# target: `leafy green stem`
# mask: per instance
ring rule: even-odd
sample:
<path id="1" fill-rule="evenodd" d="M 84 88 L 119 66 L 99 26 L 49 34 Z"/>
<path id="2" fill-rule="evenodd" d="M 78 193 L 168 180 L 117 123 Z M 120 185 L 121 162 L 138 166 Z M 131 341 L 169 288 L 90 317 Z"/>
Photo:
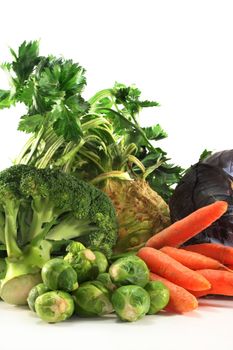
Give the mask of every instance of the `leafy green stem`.
<path id="1" fill-rule="evenodd" d="M 127 119 L 124 115 L 110 108 L 100 107 L 99 107 L 95 109 L 101 111 L 106 111 L 110 112 L 115 115 L 115 116 L 120 118 L 120 119 L 124 121 L 124 123 L 128 125 L 128 126 L 137 130 L 141 135 L 146 142 L 147 145 L 150 150 L 154 150 L 154 148 L 152 144 L 151 144 L 143 131 L 138 125 L 133 123 Z"/>
<path id="2" fill-rule="evenodd" d="M 108 172 L 101 174 L 90 181 L 92 184 L 96 184 L 109 178 L 113 178 L 121 180 L 128 180 L 126 181 L 132 180 L 128 173 L 129 172 L 117 171 L 111 171 L 109 172 Z"/>

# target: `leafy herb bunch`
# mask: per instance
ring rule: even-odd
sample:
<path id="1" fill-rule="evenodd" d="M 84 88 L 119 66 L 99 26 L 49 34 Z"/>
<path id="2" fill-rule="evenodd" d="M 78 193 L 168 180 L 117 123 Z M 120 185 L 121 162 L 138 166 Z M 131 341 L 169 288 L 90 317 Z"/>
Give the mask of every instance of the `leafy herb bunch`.
<path id="1" fill-rule="evenodd" d="M 73 61 L 50 55 L 46 57 L 39 55 L 39 41 L 23 42 L 20 46 L 17 53 L 10 49 L 13 58 L 12 62 L 2 63 L 2 68 L 9 74 L 10 90 L 0 90 L 0 109 L 8 108 L 17 103 L 24 103 L 27 113 L 20 118 L 18 129 L 32 135 L 15 161 L 16 164 L 30 164 L 39 168 L 50 167 L 58 167 L 67 172 L 75 173 L 79 177 L 97 184 L 106 177 L 127 178 L 140 178 L 147 179 L 151 187 L 167 201 L 173 192 L 173 186 L 180 179 L 182 172 L 181 168 L 170 163 L 166 153 L 160 148 L 155 146 L 155 142 L 168 136 L 159 124 L 149 127 L 141 127 L 139 123 L 139 114 L 143 108 L 160 106 L 157 102 L 140 100 L 141 91 L 134 86 L 127 86 L 117 83 L 112 88 L 99 91 L 87 101 L 81 96 L 86 84 L 85 69 Z"/>

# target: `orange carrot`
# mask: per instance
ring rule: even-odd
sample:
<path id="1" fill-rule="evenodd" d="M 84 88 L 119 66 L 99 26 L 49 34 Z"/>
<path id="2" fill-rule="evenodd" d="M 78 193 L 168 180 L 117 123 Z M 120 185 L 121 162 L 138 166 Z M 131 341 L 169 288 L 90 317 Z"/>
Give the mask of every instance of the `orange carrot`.
<path id="1" fill-rule="evenodd" d="M 211 243 L 202 243 L 200 244 L 190 245 L 182 248 L 188 251 L 191 251 L 199 253 L 217 260 L 223 264 L 226 265 L 233 265 L 233 247 L 231 247 L 225 246 L 221 244 Z"/>
<path id="2" fill-rule="evenodd" d="M 215 259 L 210 258 L 198 253 L 181 249 L 166 246 L 166 247 L 161 248 L 160 250 L 185 266 L 192 270 L 209 269 L 219 269 L 228 270 L 228 268 Z"/>
<path id="3" fill-rule="evenodd" d="M 201 275 L 195 271 L 191 270 L 175 260 L 161 251 L 148 247 L 144 247 L 139 250 L 137 254 L 147 265 L 150 271 L 155 273 L 182 287 L 186 289 L 197 291 L 209 289 L 211 286 L 209 282 Z"/>
<path id="4" fill-rule="evenodd" d="M 192 291 L 191 293 L 198 297 L 205 296 L 203 295 L 213 294 L 229 296 L 233 296 L 233 275 L 231 272 L 218 270 L 206 269 L 202 269 L 204 270 L 198 270 L 199 273 L 203 276 L 211 283 L 211 287 L 209 290 L 197 292 Z"/>
<path id="5" fill-rule="evenodd" d="M 166 310 L 172 311 L 178 313 L 182 313 L 191 311 L 197 308 L 198 304 L 197 300 L 193 295 L 183 288 L 153 273 L 150 273 L 150 279 L 156 281 L 160 281 L 164 283 L 168 288 L 170 292 L 170 299 L 168 304 L 166 308 Z"/>
<path id="6" fill-rule="evenodd" d="M 147 242 L 146 246 L 152 247 L 158 249 L 162 248 L 164 246 L 170 246 L 177 247 L 185 242 L 205 229 L 222 216 L 227 210 L 228 206 L 227 202 L 223 201 L 217 201 L 209 205 L 203 207 L 199 209 L 182 219 L 174 223 L 160 232 L 151 237 Z"/>

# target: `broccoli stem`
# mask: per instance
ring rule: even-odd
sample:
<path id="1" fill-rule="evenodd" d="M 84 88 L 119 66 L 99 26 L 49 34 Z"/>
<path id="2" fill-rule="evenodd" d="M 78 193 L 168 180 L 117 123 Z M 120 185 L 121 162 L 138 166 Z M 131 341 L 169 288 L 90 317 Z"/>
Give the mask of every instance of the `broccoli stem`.
<path id="1" fill-rule="evenodd" d="M 9 258 L 16 258 L 16 259 L 22 256 L 22 252 L 20 248 L 18 247 L 17 242 L 17 218 L 19 207 L 19 203 L 15 203 L 15 202 L 16 201 L 12 200 L 7 202 L 8 203 L 4 206 L 5 212 L 5 242 L 6 246 L 7 254 Z"/>
<path id="2" fill-rule="evenodd" d="M 3 212 L 0 211 L 0 243 L 6 244 L 5 243 L 5 218 Z"/>
<path id="3" fill-rule="evenodd" d="M 73 238 L 78 237 L 84 236 L 90 234 L 91 231 L 95 231 L 96 230 L 96 226 L 92 225 L 91 227 L 90 222 L 90 220 L 81 219 L 77 219 L 73 216 L 68 216 L 50 230 L 46 237 L 46 239 L 56 240 L 60 240 L 64 239 L 68 240 Z"/>
<path id="4" fill-rule="evenodd" d="M 20 247 L 25 245 L 29 241 L 28 236 L 29 231 L 31 224 L 32 215 L 32 211 L 31 211 L 28 203 L 25 203 L 25 206 L 22 202 L 21 204 L 21 208 L 19 209 L 18 216 L 18 234 L 17 241 Z"/>
<path id="5" fill-rule="evenodd" d="M 53 221 L 54 217 L 54 208 L 49 204 L 51 204 L 49 199 L 47 198 L 39 197 L 35 198 L 35 196 L 32 203 L 33 215 L 32 220 L 29 232 L 29 241 L 30 241 L 36 237 L 43 231 L 44 225 L 45 224 L 50 222 Z"/>
<path id="6" fill-rule="evenodd" d="M 8 256 L 6 259 L 6 274 L 4 278 L 1 282 L 1 297 L 6 301 L 13 304 L 21 304 L 18 299 L 21 294 L 25 295 L 25 302 L 28 293 L 30 289 L 27 282 L 28 280 L 32 284 L 31 288 L 36 284 L 40 282 L 40 276 L 39 271 L 43 266 L 50 258 L 50 253 L 52 245 L 48 242 L 44 240 L 41 240 L 34 245 L 31 244 L 25 247 L 22 253 L 20 258 L 16 261 Z"/>
<path id="7" fill-rule="evenodd" d="M 32 287 L 41 282 L 41 277 L 40 270 L 45 263 L 50 259 L 50 254 L 51 244 L 45 241 L 41 241 L 38 246 L 34 246 L 30 245 L 25 248 L 21 257 L 18 261 L 12 261 L 11 257 L 6 258 L 7 269 L 6 270 L 6 274 L 4 278 L 1 282 L 1 289 L 0 294 L 2 299 L 6 302 L 12 304 L 19 305 L 26 304 L 28 294 Z"/>

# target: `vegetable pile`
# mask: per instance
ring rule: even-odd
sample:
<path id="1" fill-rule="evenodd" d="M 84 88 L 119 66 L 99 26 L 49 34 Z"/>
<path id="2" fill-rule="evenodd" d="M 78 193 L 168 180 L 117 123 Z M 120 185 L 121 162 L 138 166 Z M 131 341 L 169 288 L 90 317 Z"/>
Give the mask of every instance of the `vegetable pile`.
<path id="1" fill-rule="evenodd" d="M 160 281 L 164 283 L 170 290 L 170 301 L 165 309 L 178 313 L 182 313 L 191 311 L 197 308 L 198 304 L 196 297 L 200 297 L 208 295 L 220 295 L 233 296 L 233 272 L 231 268 L 233 256 L 233 248 L 211 243 L 205 244 L 190 245 L 182 249 L 178 249 L 180 244 L 184 243 L 202 230 L 221 217 L 227 211 L 228 207 L 227 203 L 223 201 L 217 201 L 196 211 L 165 229 L 147 241 L 146 247 L 139 249 L 137 255 L 145 261 L 151 272 L 150 276 L 151 280 Z"/>
<path id="2" fill-rule="evenodd" d="M 153 142 L 163 139 L 167 136 L 159 124 L 147 127 L 141 127 L 139 123 L 140 111 L 145 108 L 158 107 L 158 102 L 142 100 L 140 90 L 134 86 L 126 86 L 117 82 L 112 88 L 99 91 L 87 101 L 81 96 L 86 84 L 85 71 L 80 65 L 72 61 L 52 56 L 40 56 L 38 41 L 28 43 L 24 42 L 19 48 L 17 53 L 11 49 L 13 61 L 2 64 L 9 77 L 10 90 L 0 90 L 0 108 L 9 108 L 19 102 L 25 106 L 26 113 L 20 118 L 18 129 L 23 132 L 30 133 L 30 138 L 16 159 L 14 164 L 22 164 L 35 166 L 39 168 L 58 168 L 65 172 L 72 173 L 80 179 L 93 183 L 109 195 L 116 209 L 119 226 L 119 236 L 115 250 L 119 252 L 136 248 L 142 244 L 155 232 L 159 231 L 170 223 L 169 209 L 166 202 L 173 191 L 172 187 L 181 177 L 182 169 L 169 163 L 166 153 L 160 148 L 154 146 Z"/>
<path id="3" fill-rule="evenodd" d="M 72 242 L 67 248 L 68 252 L 64 257 L 54 258 L 45 263 L 41 271 L 42 282 L 31 289 L 27 299 L 29 308 L 39 316 L 43 320 L 47 322 L 52 323 L 63 321 L 75 314 L 80 317 L 92 317 L 103 316 L 115 312 L 120 319 L 124 321 L 135 321 L 140 319 L 147 314 L 155 314 L 167 305 L 169 298 L 169 289 L 162 283 L 149 281 L 149 270 L 143 260 L 134 255 L 130 255 L 116 260 L 109 266 L 108 262 L 105 255 L 99 251 L 93 251 L 87 248 L 79 242 Z"/>
<path id="4" fill-rule="evenodd" d="M 57 170 L 45 169 L 39 169 L 24 165 L 17 165 L 0 172 L 0 208 L 1 222 L 0 237 L 1 249 L 6 252 L 6 272 L 4 277 L 1 281 L 1 287 L 0 296 L 5 302 L 24 305 L 29 289 L 40 281 L 39 271 L 50 258 L 52 251 L 60 244 L 64 244 L 71 239 L 78 239 L 93 249 L 100 249 L 110 256 L 117 237 L 117 223 L 114 209 L 109 198 L 102 192 L 93 186 L 80 180 L 73 176 Z"/>
<path id="5" fill-rule="evenodd" d="M 159 312 L 185 313 L 198 308 L 198 298 L 208 295 L 222 295 L 233 296 L 233 248 L 219 243 L 232 245 L 232 173 L 233 151 L 225 151 L 211 156 L 205 151 L 200 161 L 185 172 L 179 167 L 169 163 L 166 153 L 160 148 L 155 146 L 155 142 L 167 136 L 161 126 L 140 127 L 139 116 L 142 108 L 157 107 L 159 103 L 141 99 L 141 92 L 135 87 L 117 83 L 111 88 L 99 91 L 87 101 L 81 95 L 86 84 L 85 71 L 78 63 L 50 55 L 46 57 L 40 55 L 38 41 L 21 44 L 17 53 L 11 49 L 13 61 L 0 65 L 9 74 L 10 90 L 0 90 L 0 109 L 9 108 L 19 103 L 24 104 L 25 113 L 20 119 L 18 129 L 31 135 L 11 167 L 0 172 L 0 298 L 9 304 L 26 305 L 45 322 L 54 323 L 64 321 L 72 317 L 100 317 L 114 313 L 120 320 L 132 322 Z"/>

